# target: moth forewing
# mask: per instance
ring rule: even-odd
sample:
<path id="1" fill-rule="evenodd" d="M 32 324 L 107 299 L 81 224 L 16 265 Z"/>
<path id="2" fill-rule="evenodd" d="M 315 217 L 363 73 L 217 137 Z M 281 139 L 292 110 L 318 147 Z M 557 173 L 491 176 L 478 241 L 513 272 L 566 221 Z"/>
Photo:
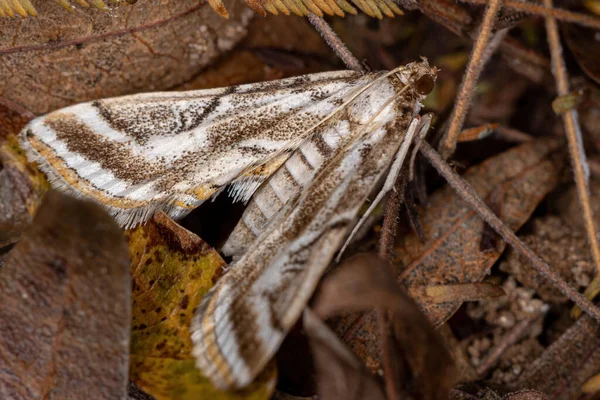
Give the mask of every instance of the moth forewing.
<path id="1" fill-rule="evenodd" d="M 128 227 L 144 221 L 160 208 L 176 219 L 231 184 L 235 197 L 246 200 L 260 187 L 241 222 L 229 243 L 240 258 L 209 293 L 196 311 L 192 325 L 194 352 L 199 367 L 219 387 L 243 387 L 252 380 L 276 351 L 284 336 L 299 316 L 329 262 L 350 230 L 360 207 L 381 175 L 388 169 L 403 141 L 409 125 L 418 114 L 421 100 L 431 89 L 437 72 L 424 61 L 383 73 L 360 74 L 349 71 L 330 72 L 270 82 L 203 91 L 140 94 L 74 105 L 33 120 L 22 132 L 21 141 L 30 160 L 37 162 L 48 175 L 53 186 L 95 200 L 106 207 L 121 225 Z"/>
<path id="2" fill-rule="evenodd" d="M 263 200 L 277 194 L 277 186 L 270 182 L 286 172 L 287 179 L 296 181 L 295 190 L 285 202 L 271 204 L 277 209 L 267 212 L 274 215 L 269 221 L 265 209 L 267 202 L 250 207 L 248 213 L 263 213 L 264 222 L 254 242 L 232 266 L 229 271 L 205 297 L 195 313 L 191 328 L 197 364 L 215 385 L 224 388 L 240 388 L 250 383 L 276 351 L 284 337 L 300 315 L 324 271 L 352 227 L 359 209 L 381 176 L 390 166 L 400 148 L 406 153 L 407 146 L 402 145 L 409 127 L 418 114 L 424 94 L 423 86 L 435 79 L 436 70 L 424 62 L 411 64 L 386 76 L 384 84 L 376 90 L 368 90 L 353 99 L 338 116 L 322 126 L 323 131 L 312 134 L 332 135 L 337 129 L 348 129 L 342 136 L 347 139 L 341 144 L 330 148 L 330 152 L 321 163 L 312 166 L 307 149 L 300 148 L 280 169 L 276 174 L 259 189 L 254 198 Z M 302 162 L 306 168 L 303 173 L 292 173 L 295 162 Z M 248 225 L 248 221 L 242 218 L 241 225 Z"/>
<path id="3" fill-rule="evenodd" d="M 277 169 L 313 130 L 344 107 L 344 102 L 358 95 L 381 77 L 380 73 L 362 75 L 351 71 L 336 71 L 275 81 L 210 90 L 138 94 L 74 105 L 35 119 L 22 131 L 21 141 L 30 160 L 37 162 L 48 175 L 54 187 L 94 199 L 106 207 L 122 226 L 132 226 L 145 221 L 158 209 L 164 210 L 173 218 L 181 217 L 233 182 L 233 191 L 241 200 L 247 200 L 258 186 Z"/>

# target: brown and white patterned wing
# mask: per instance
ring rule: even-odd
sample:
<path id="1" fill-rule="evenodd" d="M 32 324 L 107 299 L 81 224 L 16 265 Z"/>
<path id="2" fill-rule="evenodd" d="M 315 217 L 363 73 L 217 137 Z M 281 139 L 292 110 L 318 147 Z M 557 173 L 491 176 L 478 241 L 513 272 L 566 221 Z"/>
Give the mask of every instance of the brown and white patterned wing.
<path id="1" fill-rule="evenodd" d="M 209 292 L 195 311 L 191 331 L 197 365 L 214 384 L 222 388 L 240 388 L 250 383 L 274 354 L 286 334 L 297 320 L 326 268 L 354 224 L 358 211 L 375 185 L 391 164 L 402 163 L 419 123 L 420 102 L 433 87 L 436 71 L 424 62 L 410 64 L 395 71 L 352 102 L 338 120 L 330 120 L 319 134 L 324 138 L 335 137 L 337 131 L 346 140 L 330 148 L 331 152 L 322 161 L 313 163 L 322 153 L 310 154 L 314 149 L 300 147 L 279 171 L 286 177 L 287 186 L 270 181 L 278 178 L 277 174 L 263 185 L 252 201 L 263 198 L 257 208 L 273 207 L 275 215 L 269 215 L 272 211 L 259 210 L 268 222 L 260 227 L 259 236 Z M 283 189 L 289 192 L 287 202 L 268 204 L 268 197 L 278 196 Z M 235 240 L 251 239 L 242 235 Z"/>
<path id="2" fill-rule="evenodd" d="M 350 230 L 360 207 L 395 155 L 400 142 L 398 135 L 387 135 L 382 128 L 367 140 L 358 142 L 337 159 L 332 161 L 311 184 L 297 204 L 288 204 L 258 239 L 209 293 L 196 311 L 192 324 L 192 338 L 195 346 L 194 353 L 199 367 L 218 387 L 237 388 L 248 385 L 274 354 L 286 334 L 296 321 L 326 268 Z"/>
<path id="3" fill-rule="evenodd" d="M 238 198 L 247 200 L 256 188 L 282 164 L 313 128 L 337 110 L 344 101 L 368 86 L 379 74 L 360 75 L 350 71 L 338 71 L 268 82 L 211 90 L 138 94 L 80 104 L 59 110 L 34 120 L 22 131 L 21 139 L 30 159 L 38 162 L 55 186 L 96 200 L 108 208 L 122 226 L 130 226 L 146 220 L 158 209 L 163 209 L 172 217 L 182 216 L 235 180 L 233 191 Z"/>

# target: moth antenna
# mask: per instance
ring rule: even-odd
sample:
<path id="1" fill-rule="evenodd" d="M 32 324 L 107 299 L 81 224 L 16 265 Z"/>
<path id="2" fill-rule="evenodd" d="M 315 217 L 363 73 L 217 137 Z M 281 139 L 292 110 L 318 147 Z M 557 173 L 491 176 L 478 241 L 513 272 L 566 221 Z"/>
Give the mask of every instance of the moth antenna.
<path id="1" fill-rule="evenodd" d="M 394 189 L 394 186 L 401 169 L 409 148 L 412 143 L 412 140 L 420 125 L 421 118 L 417 115 L 413 120 L 409 126 L 404 139 L 387 176 L 383 187 L 369 207 L 355 226 L 336 257 L 336 262 L 340 261 L 342 255 L 354 236 L 358 231 L 362 225 L 380 202 L 389 191 Z"/>

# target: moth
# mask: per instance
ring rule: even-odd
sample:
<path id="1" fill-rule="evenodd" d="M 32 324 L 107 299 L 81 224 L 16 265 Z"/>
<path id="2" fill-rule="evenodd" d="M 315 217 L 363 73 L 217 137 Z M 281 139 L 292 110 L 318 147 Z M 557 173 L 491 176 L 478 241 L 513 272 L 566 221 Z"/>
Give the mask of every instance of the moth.
<path id="1" fill-rule="evenodd" d="M 29 159 L 38 163 L 55 188 L 93 199 L 105 207 L 123 227 L 132 227 L 149 219 L 158 209 L 177 219 L 227 188 L 236 200 L 251 201 L 222 251 L 234 257 L 234 263 L 196 308 L 190 331 L 198 367 L 219 388 L 242 388 L 252 381 L 272 356 L 306 305 L 327 265 L 355 226 L 359 209 L 387 171 L 385 183 L 374 204 L 392 187 L 414 138 L 426 130 L 430 120 L 419 115 L 424 97 L 432 91 L 438 70 L 424 59 L 389 71 L 363 74 L 351 71 L 328 72 L 280 80 L 209 90 L 137 94 L 74 105 L 33 120 L 23 130 L 19 137 Z"/>

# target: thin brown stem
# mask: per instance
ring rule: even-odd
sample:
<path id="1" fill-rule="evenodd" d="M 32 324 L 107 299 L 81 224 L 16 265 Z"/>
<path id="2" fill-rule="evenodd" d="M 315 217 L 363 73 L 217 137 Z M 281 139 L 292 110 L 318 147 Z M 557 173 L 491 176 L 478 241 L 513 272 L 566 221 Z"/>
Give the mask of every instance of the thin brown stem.
<path id="1" fill-rule="evenodd" d="M 455 151 L 457 139 L 460 133 L 473 96 L 475 86 L 483 68 L 486 59 L 489 59 L 491 52 L 486 50 L 487 45 L 490 38 L 494 22 L 503 0 L 489 0 L 482 23 L 481 24 L 477 36 L 461 85 L 450 120 L 449 128 L 440 144 L 440 149 L 442 156 L 446 159 Z"/>
<path id="2" fill-rule="evenodd" d="M 600 250 L 598 243 L 597 234 L 590 202 L 589 185 L 589 167 L 587 163 L 578 118 L 577 110 L 573 109 L 562 113 L 563 122 L 569 145 L 569 150 L 578 196 L 584 219 L 588 242 L 596 268 L 596 277 L 586 290 L 585 295 L 590 299 L 600 292 Z M 556 19 L 549 14 L 546 18 L 546 28 L 552 63 L 552 69 L 555 77 L 558 96 L 563 96 L 569 93 L 568 75 L 562 55 L 562 49 Z M 552 0 L 543 0 L 546 8 L 552 8 Z M 573 314 L 577 315 L 581 312 L 575 309 Z"/>
<path id="3" fill-rule="evenodd" d="M 403 193 L 402 177 L 400 176 L 396 181 L 394 189 L 389 193 L 385 211 L 378 252 L 379 257 L 387 261 L 391 260 L 391 253 L 397 231 L 398 221 L 398 216 Z M 400 391 L 397 385 L 391 353 L 393 346 L 391 342 L 393 339 L 390 334 L 389 318 L 385 309 L 379 309 L 376 311 L 381 343 L 381 357 L 385 380 L 386 392 L 388 400 L 399 400 Z"/>
<path id="4" fill-rule="evenodd" d="M 542 16 L 546 17 L 550 16 L 558 20 L 565 22 L 569 22 L 596 29 L 600 29 L 600 18 L 588 15 L 550 7 L 546 5 L 541 5 L 528 2 L 509 0 L 505 0 L 502 6 L 515 11 L 520 11 L 529 14 Z M 488 4 L 488 0 L 459 0 L 463 2 L 473 4 Z"/>
<path id="5" fill-rule="evenodd" d="M 528 134 L 513 128 L 507 127 L 501 125 L 497 127 L 496 126 L 495 130 L 498 135 L 507 140 L 512 141 L 519 143 L 529 142 L 535 139 L 534 137 Z"/>
<path id="6" fill-rule="evenodd" d="M 424 142 L 421 146 L 420 151 L 456 191 L 461 197 L 465 201 L 472 207 L 474 211 L 498 233 L 509 244 L 518 252 L 529 260 L 538 271 L 562 293 L 570 299 L 594 319 L 600 322 L 600 310 L 591 302 L 571 287 L 557 274 L 553 271 L 549 265 L 536 254 L 522 241 L 517 237 L 513 231 L 509 228 L 488 208 L 469 184 L 453 172 L 449 166 L 433 148 L 428 143 Z"/>
<path id="7" fill-rule="evenodd" d="M 402 179 L 400 176 L 396 182 L 394 189 L 389 193 L 386 205 L 383 224 L 379 243 L 378 256 L 384 260 L 390 260 L 391 252 L 394 242 L 398 224 L 398 217 L 403 191 Z"/>
<path id="8" fill-rule="evenodd" d="M 364 72 L 364 69 L 362 65 L 358 60 L 349 50 L 339 37 L 325 20 L 313 13 L 309 13 L 308 18 L 310 22 L 321 35 L 328 45 L 345 64 L 348 69 L 360 72 Z"/>
<path id="9" fill-rule="evenodd" d="M 395 376 L 394 369 L 392 362 L 392 344 L 391 342 L 393 339 L 390 334 L 390 328 L 389 319 L 386 310 L 382 309 L 377 309 L 376 312 L 380 338 L 381 348 L 381 356 L 382 368 L 384 372 L 384 380 L 387 400 L 400 400 L 400 393 Z"/>

